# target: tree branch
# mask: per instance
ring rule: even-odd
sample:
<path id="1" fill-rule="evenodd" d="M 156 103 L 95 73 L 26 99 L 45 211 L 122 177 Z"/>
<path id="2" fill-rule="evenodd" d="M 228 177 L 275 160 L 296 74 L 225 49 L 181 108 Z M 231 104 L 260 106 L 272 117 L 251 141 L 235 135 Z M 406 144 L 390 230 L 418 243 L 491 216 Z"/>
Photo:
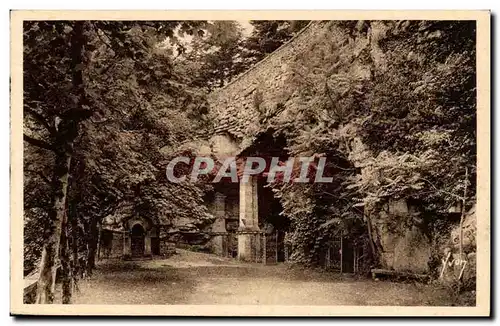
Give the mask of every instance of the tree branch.
<path id="1" fill-rule="evenodd" d="M 54 147 L 50 144 L 44 141 L 25 135 L 23 136 L 23 140 L 34 146 L 44 149 L 49 150 L 54 152 L 56 151 Z"/>
<path id="2" fill-rule="evenodd" d="M 460 200 L 462 200 L 462 197 L 458 195 L 452 193 L 439 189 L 432 183 L 428 180 L 424 178 L 420 177 L 419 179 L 420 179 L 427 182 L 427 183 L 433 187 L 436 191 L 444 193 L 454 197 Z"/>
<path id="3" fill-rule="evenodd" d="M 42 115 L 31 108 L 25 106 L 23 111 L 29 114 L 36 120 L 42 124 L 49 132 L 51 135 L 55 135 L 56 133 L 57 132 L 55 127 L 49 124 L 46 118 Z"/>
<path id="4" fill-rule="evenodd" d="M 462 200 L 462 209 L 460 221 L 460 235 L 459 233 L 460 238 L 459 241 L 460 241 L 459 245 L 460 259 L 462 259 L 463 251 L 463 224 L 466 213 L 465 209 L 466 209 L 465 205 L 466 205 L 467 194 L 468 178 L 468 169 L 466 166 L 465 171 L 464 192 L 464 194 Z"/>
<path id="5" fill-rule="evenodd" d="M 46 182 L 47 184 L 51 184 L 51 180 L 42 172 L 40 171 L 36 171 L 32 169 L 24 169 L 25 172 L 30 172 L 36 174 L 42 178 L 42 180 Z"/>
<path id="6" fill-rule="evenodd" d="M 331 103 L 331 107 L 340 122 L 341 120 L 342 122 L 343 118 L 339 111 L 337 110 L 335 101 L 334 100 L 330 92 L 330 88 L 329 87 L 326 78 L 325 81 L 325 91 L 330 102 Z"/>

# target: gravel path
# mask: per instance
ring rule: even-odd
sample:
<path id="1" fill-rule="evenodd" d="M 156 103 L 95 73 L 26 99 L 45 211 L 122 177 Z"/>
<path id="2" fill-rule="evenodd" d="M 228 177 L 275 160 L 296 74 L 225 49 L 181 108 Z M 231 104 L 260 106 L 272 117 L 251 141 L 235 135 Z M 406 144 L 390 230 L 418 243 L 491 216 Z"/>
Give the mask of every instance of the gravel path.
<path id="1" fill-rule="evenodd" d="M 125 262 L 117 260 L 100 263 L 96 272 L 91 279 L 79 282 L 80 291 L 75 294 L 74 303 L 81 304 L 261 304 L 284 305 L 448 305 L 446 293 L 429 285 L 381 281 L 377 282 L 367 279 L 356 279 L 351 276 L 293 269 L 284 264 L 270 266 L 242 263 L 236 261 L 207 254 L 178 250 L 178 254 L 168 259 Z"/>

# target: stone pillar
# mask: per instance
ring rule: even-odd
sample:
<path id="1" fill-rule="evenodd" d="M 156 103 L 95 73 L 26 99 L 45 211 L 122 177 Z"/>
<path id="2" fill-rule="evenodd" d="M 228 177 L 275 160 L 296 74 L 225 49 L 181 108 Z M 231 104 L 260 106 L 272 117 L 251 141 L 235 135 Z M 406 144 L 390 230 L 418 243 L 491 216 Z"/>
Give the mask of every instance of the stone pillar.
<path id="1" fill-rule="evenodd" d="M 214 208 L 215 212 L 214 212 L 216 219 L 212 226 L 212 232 L 219 233 L 226 233 L 225 208 L 225 203 L 226 195 L 219 193 L 215 194 Z M 226 256 L 225 243 L 225 235 L 218 234 L 213 236 L 212 241 L 212 248 L 214 253 L 221 256 Z"/>
<path id="2" fill-rule="evenodd" d="M 128 232 L 124 232 L 123 235 L 123 257 L 126 258 L 127 258 L 131 256 L 131 240 L 130 236 Z"/>
<path id="3" fill-rule="evenodd" d="M 258 221 L 258 208 L 257 185 L 257 178 L 251 175 L 247 183 L 245 183 L 240 180 L 240 196 L 239 200 L 240 204 L 239 226 L 238 231 L 241 232 L 238 236 L 238 259 L 246 261 L 255 261 L 258 253 L 259 247 L 258 243 L 259 238 L 257 234 L 259 230 Z"/>
<path id="4" fill-rule="evenodd" d="M 147 231 L 146 235 L 145 236 L 145 246 L 144 255 L 146 256 L 150 256 L 152 255 L 151 244 L 151 231 Z"/>

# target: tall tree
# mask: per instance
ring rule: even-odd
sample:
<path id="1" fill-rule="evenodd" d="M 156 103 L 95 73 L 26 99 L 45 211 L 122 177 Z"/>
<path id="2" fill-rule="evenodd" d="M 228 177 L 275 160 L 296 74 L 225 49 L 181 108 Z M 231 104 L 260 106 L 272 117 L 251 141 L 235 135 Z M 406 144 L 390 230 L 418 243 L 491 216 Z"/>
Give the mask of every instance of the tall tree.
<path id="1" fill-rule="evenodd" d="M 25 44 L 32 51 L 26 51 L 25 66 L 25 111 L 46 127 L 46 137 L 49 141 L 40 139 L 25 133 L 24 140 L 31 144 L 54 152 L 54 166 L 51 179 L 51 197 L 43 236 L 44 242 L 40 266 L 40 276 L 37 289 L 36 303 L 52 302 L 53 298 L 56 270 L 56 261 L 59 251 L 61 232 L 65 215 L 66 198 L 69 172 L 73 150 L 74 141 L 78 134 L 79 124 L 90 116 L 85 96 L 82 73 L 85 62 L 83 52 L 86 41 L 83 22 L 79 21 L 70 26 L 64 23 L 48 24 L 41 23 L 36 25 L 27 23 L 28 31 L 25 35 Z M 47 81 L 35 84 L 39 76 L 35 75 L 39 69 L 32 69 L 39 59 L 46 59 L 45 65 L 55 67 L 54 76 L 49 76 Z M 50 89 L 59 84 L 55 79 L 58 74 L 64 77 L 65 87 L 70 95 L 59 97 L 56 89 Z M 67 60 L 61 65 L 55 56 L 51 54 L 49 48 L 54 51 L 62 53 Z M 45 41 L 47 48 L 43 51 L 37 52 L 34 48 Z M 63 103 L 51 103 L 45 100 L 51 96 L 57 96 L 55 100 Z M 49 111 L 52 116 L 45 116 L 43 111 Z"/>
<path id="2" fill-rule="evenodd" d="M 107 118 L 113 119 L 103 101 L 96 97 L 96 85 L 100 84 L 102 89 L 109 85 L 109 80 L 95 79 L 96 75 L 105 76 L 107 71 L 118 71 L 114 69 L 126 60 L 135 73 L 133 78 L 140 85 L 146 85 L 153 80 L 171 80 L 172 87 L 167 91 L 174 92 L 181 87 L 172 77 L 171 69 L 156 70 L 157 66 L 148 64 L 149 60 L 142 60 L 151 53 L 152 45 L 156 44 L 168 37 L 174 37 L 174 30 L 179 29 L 193 35 L 204 22 L 152 22 L 60 21 L 26 22 L 24 28 L 24 83 L 25 140 L 27 144 L 49 152 L 45 156 L 54 160 L 52 166 L 44 169 L 51 172 L 49 197 L 45 206 L 46 218 L 42 222 L 44 226 L 43 247 L 41 251 L 40 270 L 36 299 L 36 303 L 52 303 L 53 299 L 58 258 L 68 256 L 61 253 L 61 237 L 66 235 L 62 228 L 68 225 L 66 216 L 68 206 L 74 208 L 76 203 L 68 204 L 67 198 L 69 181 L 79 179 L 71 174 L 74 170 L 72 163 L 77 157 L 82 157 L 81 146 L 75 147 L 81 140 L 83 125 L 86 130 Z M 139 95 L 129 91 L 129 99 L 149 99 L 148 90 Z M 115 80 L 115 85 L 129 81 L 123 76 Z M 99 55 L 104 48 L 108 48 L 106 59 Z M 119 105 L 127 105 L 127 98 L 115 104 Z M 156 108 L 163 103 L 157 102 L 151 107 Z M 97 57 L 100 61 L 97 67 L 95 63 Z M 37 171 L 40 177 L 45 171 Z M 90 239 L 95 240 L 95 235 L 91 235 Z M 116 144 L 120 149 L 120 140 Z M 94 132 L 99 134 L 98 130 L 94 128 Z"/>
<path id="3" fill-rule="evenodd" d="M 249 66 L 263 59 L 267 55 L 271 53 L 293 37 L 295 35 L 309 23 L 309 21 L 295 20 L 297 21 L 289 20 L 280 21 L 266 20 L 253 20 L 249 22 L 253 27 L 251 35 L 244 41 L 243 46 L 245 50 L 245 58 L 248 66 Z"/>
<path id="4" fill-rule="evenodd" d="M 184 55 L 180 58 L 184 65 L 196 76 L 193 80 L 193 85 L 206 88 L 209 91 L 218 87 L 222 87 L 227 83 L 235 76 L 244 71 L 248 66 L 243 57 L 243 36 L 241 27 L 237 21 L 212 21 L 207 24 L 203 35 L 197 35 L 190 41 L 189 46 Z"/>

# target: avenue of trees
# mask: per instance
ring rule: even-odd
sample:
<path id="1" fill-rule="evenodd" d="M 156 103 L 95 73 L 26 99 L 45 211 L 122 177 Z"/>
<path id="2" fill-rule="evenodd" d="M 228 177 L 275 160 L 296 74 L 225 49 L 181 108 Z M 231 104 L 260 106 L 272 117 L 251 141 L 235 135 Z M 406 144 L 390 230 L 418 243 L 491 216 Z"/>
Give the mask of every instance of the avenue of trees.
<path id="1" fill-rule="evenodd" d="M 192 139 L 207 137 L 212 127 L 205 98 L 208 90 L 222 85 L 289 39 L 300 27 L 288 21 L 253 22 L 256 28 L 250 37 L 244 38 L 237 23 L 230 21 L 171 21 L 159 22 L 137 21 L 34 21 L 24 23 L 24 213 L 24 274 L 40 269 L 36 303 L 51 303 L 54 299 L 56 269 L 60 261 L 63 280 L 63 303 L 69 303 L 79 275 L 90 274 L 95 266 L 99 223 L 104 217 L 119 212 L 125 205 L 130 213 L 139 212 L 156 221 L 168 224 L 169 219 L 183 216 L 200 220 L 211 218 L 201 200 L 205 190 L 202 184 L 178 184 L 165 182 L 165 166 L 181 144 Z"/>

